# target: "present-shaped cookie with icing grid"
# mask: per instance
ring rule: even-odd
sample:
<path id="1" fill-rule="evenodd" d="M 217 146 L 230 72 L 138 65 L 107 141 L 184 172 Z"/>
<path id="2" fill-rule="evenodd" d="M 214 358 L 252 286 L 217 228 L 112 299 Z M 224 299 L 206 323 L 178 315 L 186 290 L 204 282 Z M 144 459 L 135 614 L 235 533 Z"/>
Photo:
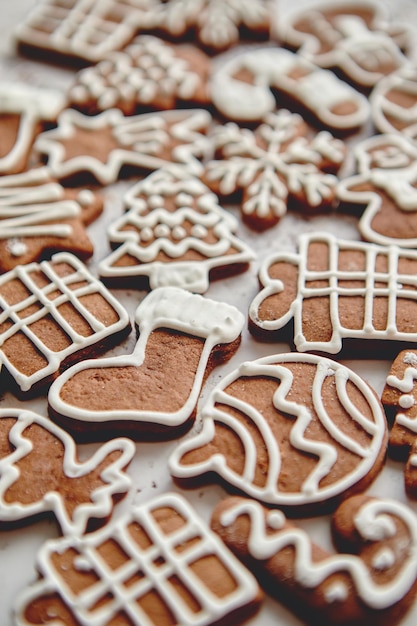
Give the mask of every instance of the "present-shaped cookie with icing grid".
<path id="1" fill-rule="evenodd" d="M 249 326 L 254 335 L 272 339 L 284 336 L 301 352 L 314 351 L 336 354 L 343 349 L 347 355 L 347 348 L 357 357 L 369 356 L 371 352 L 377 356 L 386 358 L 390 351 L 398 351 L 400 345 L 417 343 L 417 252 L 394 246 L 381 246 L 376 244 L 338 239 L 329 233 L 312 233 L 299 236 L 299 254 L 282 252 L 270 255 L 265 259 L 259 274 L 261 289 L 249 306 Z"/>
<path id="2" fill-rule="evenodd" d="M 101 624 L 131 624 L 137 626 L 148 624 L 192 624 L 196 626 L 208 626 L 215 623 L 225 623 L 229 619 L 238 622 L 252 616 L 259 606 L 262 595 L 253 576 L 225 546 L 219 538 L 194 511 L 184 498 L 174 493 L 167 493 L 132 509 L 129 514 L 98 531 L 79 538 L 71 536 L 46 542 L 38 554 L 38 568 L 41 574 L 40 579 L 20 594 L 15 606 L 17 624 L 30 626 L 46 619 L 52 614 L 61 620 L 69 619 L 71 623 L 90 623 L 99 617 Z"/>
<path id="3" fill-rule="evenodd" d="M 77 356 L 89 354 L 115 343 L 130 330 L 131 326 L 128 314 L 122 305 L 111 294 L 100 281 L 93 277 L 82 262 L 69 253 L 62 252 L 53 256 L 51 260 L 20 266 L 0 276 L 0 350 L 1 378 L 10 379 L 17 392 L 33 392 L 45 386 L 59 371 L 62 365 L 70 363 Z"/>

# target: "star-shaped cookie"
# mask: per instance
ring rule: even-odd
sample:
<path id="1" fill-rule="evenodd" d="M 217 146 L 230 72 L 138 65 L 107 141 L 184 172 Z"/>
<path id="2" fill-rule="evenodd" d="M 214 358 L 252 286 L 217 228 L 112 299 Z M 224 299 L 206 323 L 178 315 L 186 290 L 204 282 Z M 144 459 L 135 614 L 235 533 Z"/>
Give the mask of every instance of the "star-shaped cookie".
<path id="1" fill-rule="evenodd" d="M 211 122 L 211 115 L 205 110 L 174 110 L 127 117 L 119 109 L 109 109 L 96 116 L 88 116 L 72 109 L 67 109 L 59 116 L 57 128 L 38 135 L 34 148 L 37 152 L 46 157 L 47 164 L 52 174 L 60 180 L 75 180 L 87 174 L 103 185 L 112 183 L 129 172 L 148 172 L 164 166 L 171 162 L 186 163 L 194 172 L 202 167 L 198 160 L 208 151 L 209 141 L 205 134 Z"/>

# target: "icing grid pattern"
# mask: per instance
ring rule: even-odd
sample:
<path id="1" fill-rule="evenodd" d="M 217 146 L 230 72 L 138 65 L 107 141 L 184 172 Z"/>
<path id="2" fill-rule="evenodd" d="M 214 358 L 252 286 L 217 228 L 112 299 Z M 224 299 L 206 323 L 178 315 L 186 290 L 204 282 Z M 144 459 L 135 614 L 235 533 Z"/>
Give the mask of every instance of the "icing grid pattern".
<path id="1" fill-rule="evenodd" d="M 412 300 L 417 300 L 417 278 L 411 274 L 400 274 L 398 267 L 401 257 L 407 258 L 407 253 L 402 253 L 398 247 L 369 246 L 346 242 L 339 242 L 335 239 L 329 238 L 301 238 L 300 247 L 300 259 L 308 259 L 308 246 L 315 241 L 325 241 L 329 248 L 329 264 L 328 269 L 320 271 L 312 271 L 301 267 L 301 280 L 300 299 L 326 296 L 330 299 L 333 327 L 335 331 L 342 335 L 343 329 L 340 319 L 337 315 L 337 304 L 339 296 L 361 296 L 364 300 L 364 325 L 362 329 L 349 329 L 349 336 L 361 336 L 364 331 L 384 337 L 401 335 L 396 323 L 397 301 L 399 297 Z M 340 251 L 362 251 L 366 256 L 365 269 L 353 271 L 347 270 L 343 271 L 338 268 L 339 260 Z M 373 313 L 374 301 L 376 297 L 388 299 L 388 312 L 386 328 L 379 330 L 373 326 Z M 377 272 L 376 267 L 377 257 L 386 259 L 387 271 Z M 340 282 L 345 280 L 362 282 L 364 286 L 346 287 L 341 286 Z M 309 281 L 328 281 L 328 287 L 306 287 Z M 383 282 L 383 286 L 376 285 Z M 410 287 L 405 288 L 404 283 Z"/>
<path id="2" fill-rule="evenodd" d="M 233 563 L 228 554 L 227 562 L 221 554 L 224 548 L 211 531 L 199 522 L 185 502 L 181 505 L 179 499 L 172 500 L 168 494 L 160 499 L 160 506 L 175 506 L 184 523 L 176 530 L 166 535 L 153 516 L 158 512 L 158 505 L 149 504 L 133 511 L 132 519 L 126 518 L 117 526 L 116 533 L 106 528 L 102 532 L 88 535 L 75 542 L 74 548 L 79 552 L 74 564 L 84 571 L 92 570 L 98 574 L 99 581 L 86 589 L 76 598 L 62 587 L 65 602 L 75 611 L 75 616 L 84 623 L 90 619 L 98 601 L 105 597 L 113 599 L 106 605 L 105 620 L 93 623 L 97 624 L 108 623 L 121 611 L 127 614 L 134 624 L 150 625 L 155 623 L 140 604 L 140 598 L 152 591 L 157 592 L 175 616 L 175 623 L 196 626 L 212 623 L 213 602 L 220 614 L 237 600 L 235 596 L 246 597 L 252 592 L 252 585 L 243 583 L 242 570 L 234 568 L 233 575 L 238 583 L 234 592 L 223 598 L 213 596 L 202 580 L 191 571 L 192 564 L 208 555 L 215 555 L 229 571 Z M 116 542 L 127 558 L 117 570 L 107 563 L 99 549 L 109 537 Z M 176 593 L 169 579 L 178 576 L 197 601 L 200 609 L 194 613 L 188 609 L 180 594 Z M 57 572 L 48 557 L 52 554 L 55 546 L 61 552 L 61 545 L 72 547 L 71 540 L 48 543 L 52 552 L 46 555 L 47 560 L 43 564 L 51 581 L 56 580 Z M 131 530 L 138 523 L 152 543 L 144 548 L 134 540 Z M 139 571 L 143 575 L 132 585 L 132 579 Z M 183 547 L 188 540 L 190 545 Z"/>
<path id="3" fill-rule="evenodd" d="M 30 44 L 34 43 L 45 44 L 45 38 L 48 46 L 61 52 L 73 54 L 94 61 L 99 60 L 105 52 L 121 47 L 134 35 L 136 27 L 142 15 L 142 10 L 146 5 L 146 0 L 125 0 L 121 3 L 117 0 L 71 0 L 65 3 L 54 0 L 49 0 L 36 6 L 18 32 L 20 38 Z M 45 30 L 44 24 L 49 25 L 49 32 Z"/>
<path id="4" fill-rule="evenodd" d="M 82 347 L 83 343 L 89 344 L 99 340 L 99 335 L 103 336 L 116 331 L 110 327 L 108 328 L 99 319 L 82 304 L 81 297 L 96 293 L 100 293 L 106 300 L 105 290 L 72 255 L 64 253 L 59 255 L 55 255 L 52 262 L 35 263 L 24 266 L 19 266 L 14 270 L 2 276 L 0 280 L 0 292 L 7 282 L 19 279 L 29 292 L 27 297 L 12 304 L 7 302 L 4 297 L 0 295 L 0 302 L 3 312 L 0 316 L 0 323 L 12 321 L 12 325 L 0 334 L 0 348 L 5 345 L 8 339 L 18 333 L 24 333 L 29 340 L 38 351 L 46 357 L 48 365 L 29 377 L 25 377 L 20 372 L 15 378 L 26 378 L 24 386 L 30 388 L 32 382 L 54 372 L 63 358 L 77 349 Z M 52 352 L 39 338 L 31 328 L 32 324 L 48 316 L 52 316 L 72 342 L 67 347 L 56 353 Z M 58 308 L 69 302 L 85 320 L 91 328 L 93 334 L 88 337 L 80 335 L 60 313 Z M 50 281 L 41 288 L 31 277 L 31 273 L 40 271 Z M 54 267 L 62 263 L 72 266 L 73 271 L 65 276 L 59 276 Z M 36 311 L 26 316 L 21 316 L 22 312 L 35 305 Z M 8 361 L 3 350 L 0 356 L 3 363 Z M 8 362 L 7 367 L 12 371 L 16 371 L 12 363 Z M 59 295 L 52 298 L 58 290 Z M 74 285 L 81 283 L 78 287 Z"/>

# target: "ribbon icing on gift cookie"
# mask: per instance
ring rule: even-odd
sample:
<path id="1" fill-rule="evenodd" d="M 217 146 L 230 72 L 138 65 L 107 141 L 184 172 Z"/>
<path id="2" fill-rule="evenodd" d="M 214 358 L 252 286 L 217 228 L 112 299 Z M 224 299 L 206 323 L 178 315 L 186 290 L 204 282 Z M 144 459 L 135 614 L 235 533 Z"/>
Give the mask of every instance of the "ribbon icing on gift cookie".
<path id="1" fill-rule="evenodd" d="M 131 41 L 143 19 L 144 12 L 153 0 L 73 0 L 64 3 L 60 0 L 41 0 L 33 5 L 32 9 L 14 31 L 14 35 L 19 50 L 32 55 L 36 52 L 50 60 L 53 52 L 56 59 L 63 58 L 91 63 L 99 62 L 109 51 L 121 49 Z"/>
<path id="2" fill-rule="evenodd" d="M 19 82 L 8 83 L 1 81 L 0 86 L 0 132 L 1 136 L 0 159 L 0 175 L 23 172 L 27 167 L 31 149 L 36 137 L 44 128 L 47 123 L 55 123 L 58 116 L 65 106 L 65 96 L 57 90 L 33 87 Z"/>
<path id="3" fill-rule="evenodd" d="M 406 137 L 413 141 L 417 140 L 417 67 L 415 63 L 409 62 L 396 71 L 380 80 L 374 88 L 370 96 L 372 120 L 378 130 L 383 133 L 397 133 Z"/>
<path id="4" fill-rule="evenodd" d="M 388 415 L 393 420 L 393 425 L 390 431 L 389 448 L 390 455 L 395 459 L 406 460 L 405 470 L 404 468 L 405 488 L 408 496 L 417 500 L 417 388 L 416 384 L 417 376 L 417 350 L 406 349 L 400 352 L 394 360 L 387 377 L 381 398 Z"/>
<path id="5" fill-rule="evenodd" d="M 78 460 L 74 441 L 68 434 L 47 418 L 27 410 L 1 409 L 0 417 L 0 522 L 11 523 L 50 512 L 54 513 L 63 534 L 82 535 L 87 529 L 89 521 L 96 520 L 106 521 L 112 512 L 115 498 L 127 493 L 131 482 L 125 471 L 135 452 L 134 443 L 127 439 L 115 439 L 103 445 L 89 459 L 82 462 Z"/>
<path id="6" fill-rule="evenodd" d="M 37 392 L 49 383 L 63 365 L 67 365 L 79 354 L 90 355 L 118 341 L 130 331 L 130 320 L 126 310 L 101 282 L 93 277 L 82 262 L 73 255 L 63 252 L 54 255 L 50 260 L 18 266 L 0 277 L 0 359 L 2 386 L 6 383 L 18 392 Z"/>
<path id="7" fill-rule="evenodd" d="M 0 177 L 0 273 L 7 272 L 16 266 L 40 260 L 60 250 L 65 250 L 84 260 L 93 255 L 93 245 L 84 228 L 101 214 L 103 207 L 103 201 L 100 196 L 88 189 L 66 189 L 55 180 L 51 179 L 47 168 L 37 168 L 24 173 Z"/>
<path id="8" fill-rule="evenodd" d="M 387 355 L 390 347 L 397 349 L 402 342 L 417 343 L 417 329 L 415 323 L 417 312 L 416 288 L 417 284 L 417 251 L 403 249 L 394 245 L 388 246 L 339 239 L 328 233 L 302 234 L 299 239 L 299 254 L 279 253 L 270 255 L 264 260 L 259 273 L 261 288 L 249 306 L 249 326 L 252 334 L 273 339 L 283 336 L 293 343 L 299 352 L 317 351 L 335 354 L 348 347 L 359 357 L 369 355 L 375 346 L 375 356 L 381 357 L 380 342 L 384 342 L 384 350 Z M 293 320 L 293 329 L 288 323 Z"/>
<path id="9" fill-rule="evenodd" d="M 166 493 L 132 509 L 130 513 L 93 533 L 81 537 L 70 536 L 48 541 L 42 546 L 37 559 L 40 578 L 21 593 L 15 604 L 15 621 L 20 626 L 50 622 L 50 615 L 56 623 L 103 624 L 130 624 L 134 626 L 149 624 L 192 624 L 196 626 L 209 626 L 216 623 L 242 623 L 254 615 L 259 608 L 262 595 L 255 578 L 240 562 L 183 497 L 175 493 Z"/>
<path id="10" fill-rule="evenodd" d="M 212 100 L 219 113 L 232 121 L 247 122 L 260 121 L 264 115 L 284 106 L 309 115 L 315 123 L 333 132 L 347 133 L 355 131 L 367 121 L 370 115 L 370 108 L 367 99 L 352 87 L 337 77 L 329 70 L 322 69 L 306 59 L 285 49 L 276 47 L 262 47 L 248 50 L 226 58 L 213 71 L 209 85 Z"/>
<path id="11" fill-rule="evenodd" d="M 73 109 L 66 109 L 59 115 L 57 128 L 40 134 L 37 138 L 33 148 L 44 157 L 52 175 L 61 180 L 76 179 L 81 176 L 88 174 L 100 183 L 106 185 L 116 181 L 122 174 L 122 168 L 128 168 L 136 172 L 149 172 L 163 167 L 172 162 L 187 164 L 191 172 L 198 173 L 201 169 L 200 159 L 207 155 L 210 146 L 206 133 L 211 122 L 211 116 L 206 110 L 173 110 L 125 117 L 119 109 L 109 109 L 96 116 L 85 115 Z"/>
<path id="12" fill-rule="evenodd" d="M 337 193 L 341 209 L 346 208 L 362 211 L 358 226 L 360 232 L 364 240 L 385 245 L 395 244 L 407 248 L 417 248 L 417 147 L 405 138 L 398 135 L 388 134 L 375 136 L 360 143 L 355 147 L 354 152 L 358 166 L 359 174 L 340 181 L 337 188 Z"/>
<path id="13" fill-rule="evenodd" d="M 271 595 L 284 604 L 306 623 L 352 626 L 356 624 L 372 624 L 383 626 L 400 623 L 414 602 L 417 573 L 417 526 L 414 512 L 401 501 L 357 495 L 344 501 L 334 514 L 331 522 L 333 539 L 338 552 L 329 552 L 315 543 L 309 533 L 288 520 L 279 509 L 269 509 L 252 500 L 235 496 L 221 501 L 212 513 L 211 527 L 238 558 L 253 570 L 258 579 Z"/>
<path id="14" fill-rule="evenodd" d="M 51 414 L 69 429 L 86 434 L 90 431 L 95 438 L 108 432 L 128 432 L 130 436 L 171 437 L 191 426 L 202 386 L 209 372 L 217 365 L 231 357 L 240 342 L 245 317 L 234 306 L 208 299 L 175 287 L 159 287 L 146 296 L 137 309 L 135 319 L 140 335 L 132 354 L 99 359 L 83 360 L 72 366 L 56 379 L 49 390 L 48 399 Z"/>
<path id="15" fill-rule="evenodd" d="M 185 487 L 220 479 L 226 486 L 268 504 L 282 506 L 304 515 L 318 514 L 349 494 L 365 489 L 380 472 L 385 459 L 387 440 L 387 429 L 384 410 L 373 389 L 349 368 L 324 357 L 291 353 L 270 356 L 244 363 L 220 382 L 212 391 L 200 414 L 202 427 L 198 433 L 182 441 L 169 458 L 170 471 L 175 481 Z"/>
<path id="16" fill-rule="evenodd" d="M 159 32 L 171 39 L 178 41 L 183 39 L 192 40 L 193 44 L 201 47 L 211 54 L 219 53 L 240 43 L 270 39 L 272 23 L 275 8 L 274 3 L 269 0 L 197 0 L 156 0 L 149 8 L 142 21 L 142 28 Z"/>
<path id="17" fill-rule="evenodd" d="M 108 237 L 112 246 L 118 246 L 111 254 L 99 263 L 98 272 L 106 283 L 120 285 L 120 279 L 127 281 L 129 286 L 140 287 L 147 276 L 150 289 L 168 285 L 180 287 L 198 293 L 203 293 L 209 288 L 209 280 L 243 271 L 249 267 L 249 262 L 254 259 L 254 254 L 246 244 L 235 236 L 238 223 L 233 216 L 219 206 L 217 198 L 200 179 L 189 174 L 186 168 L 175 168 L 171 167 L 157 171 L 138 183 L 125 194 L 124 203 L 129 210 L 108 228 Z"/>
<path id="18" fill-rule="evenodd" d="M 366 89 L 372 88 L 379 80 L 397 69 L 407 61 L 404 51 L 408 51 L 411 41 L 411 32 L 406 25 L 390 23 L 383 4 L 373 0 L 345 0 L 341 2 L 316 2 L 301 10 L 297 9 L 291 16 L 277 20 L 276 30 L 278 34 L 285 44 L 297 50 L 298 54 L 308 59 L 323 68 L 329 68 L 341 71 L 348 80 L 359 87 Z"/>
<path id="19" fill-rule="evenodd" d="M 333 137 L 328 131 L 313 132 L 298 114 L 293 114 L 286 110 L 267 114 L 256 130 L 243 129 L 234 123 L 228 123 L 215 129 L 211 136 L 215 146 L 215 158 L 206 164 L 204 179 L 207 185 L 220 196 L 226 198 L 239 192 L 242 218 L 252 229 L 261 231 L 276 225 L 289 206 L 309 213 L 328 210 L 334 206 L 336 199 L 335 191 L 337 180 L 335 174 L 343 163 L 346 149 L 342 141 Z"/>
<path id="20" fill-rule="evenodd" d="M 79 71 L 67 94 L 69 105 L 89 114 L 96 114 L 110 108 L 119 108 L 126 115 L 136 114 L 145 109 L 175 109 L 178 103 L 197 104 L 205 107 L 209 102 L 207 82 L 211 69 L 211 60 L 204 52 L 187 44 L 175 45 L 150 35 L 140 35 L 130 44 L 120 51 L 110 53 L 99 63 Z"/>

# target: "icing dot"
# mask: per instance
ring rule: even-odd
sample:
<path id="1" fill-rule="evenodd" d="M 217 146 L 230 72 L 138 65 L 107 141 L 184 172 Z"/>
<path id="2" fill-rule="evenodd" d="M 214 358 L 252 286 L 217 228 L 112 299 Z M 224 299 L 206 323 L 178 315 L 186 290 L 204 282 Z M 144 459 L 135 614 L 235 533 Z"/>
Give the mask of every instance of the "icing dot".
<path id="1" fill-rule="evenodd" d="M 145 242 L 149 241 L 153 238 L 153 234 L 152 229 L 148 227 L 144 227 L 141 232 L 140 237 L 141 235 L 141 240 Z"/>
<path id="2" fill-rule="evenodd" d="M 346 600 L 348 596 L 348 590 L 345 584 L 341 582 L 336 582 L 327 588 L 325 592 L 325 598 L 328 603 L 338 602 Z"/>
<path id="3" fill-rule="evenodd" d="M 415 401 L 413 396 L 408 394 L 406 394 L 399 397 L 399 406 L 404 409 L 408 409 L 415 405 Z"/>
<path id="4" fill-rule="evenodd" d="M 268 514 L 267 521 L 267 522 L 270 528 L 276 530 L 282 529 L 285 523 L 285 517 L 281 511 L 272 511 Z"/>
<path id="5" fill-rule="evenodd" d="M 7 244 L 7 247 L 9 251 L 12 256 L 17 257 L 24 255 L 27 251 L 27 247 L 25 243 L 18 239 L 13 238 L 15 239 L 10 239 Z"/>
<path id="6" fill-rule="evenodd" d="M 151 208 L 157 208 L 163 206 L 164 200 L 162 196 L 154 194 L 154 195 L 149 196 L 148 203 Z"/>
<path id="7" fill-rule="evenodd" d="M 185 238 L 187 234 L 185 229 L 183 227 L 179 226 L 175 226 L 172 231 L 172 237 L 177 240 L 180 240 Z"/>
<path id="8" fill-rule="evenodd" d="M 164 224 L 159 224 L 155 227 L 154 232 L 156 237 L 165 238 L 169 236 L 170 234 L 170 229 L 168 225 Z"/>
<path id="9" fill-rule="evenodd" d="M 88 560 L 85 556 L 81 555 L 74 559 L 74 567 L 79 571 L 87 571 L 91 569 L 90 564 Z"/>
<path id="10" fill-rule="evenodd" d="M 202 239 L 207 236 L 207 229 L 202 225 L 197 224 L 192 227 L 191 232 L 192 236 L 197 238 Z"/>
<path id="11" fill-rule="evenodd" d="M 394 565 L 396 560 L 395 555 L 392 550 L 388 549 L 383 549 L 374 556 L 372 563 L 372 567 L 377 570 L 382 571 L 386 570 L 390 568 Z"/>
<path id="12" fill-rule="evenodd" d="M 184 193 L 180 193 L 175 197 L 175 202 L 177 207 L 186 206 L 190 206 L 193 200 L 193 198 L 190 194 Z"/>
<path id="13" fill-rule="evenodd" d="M 77 200 L 81 206 L 87 206 L 91 204 L 94 200 L 94 193 L 87 189 L 84 189 L 79 192 L 77 196 Z"/>

